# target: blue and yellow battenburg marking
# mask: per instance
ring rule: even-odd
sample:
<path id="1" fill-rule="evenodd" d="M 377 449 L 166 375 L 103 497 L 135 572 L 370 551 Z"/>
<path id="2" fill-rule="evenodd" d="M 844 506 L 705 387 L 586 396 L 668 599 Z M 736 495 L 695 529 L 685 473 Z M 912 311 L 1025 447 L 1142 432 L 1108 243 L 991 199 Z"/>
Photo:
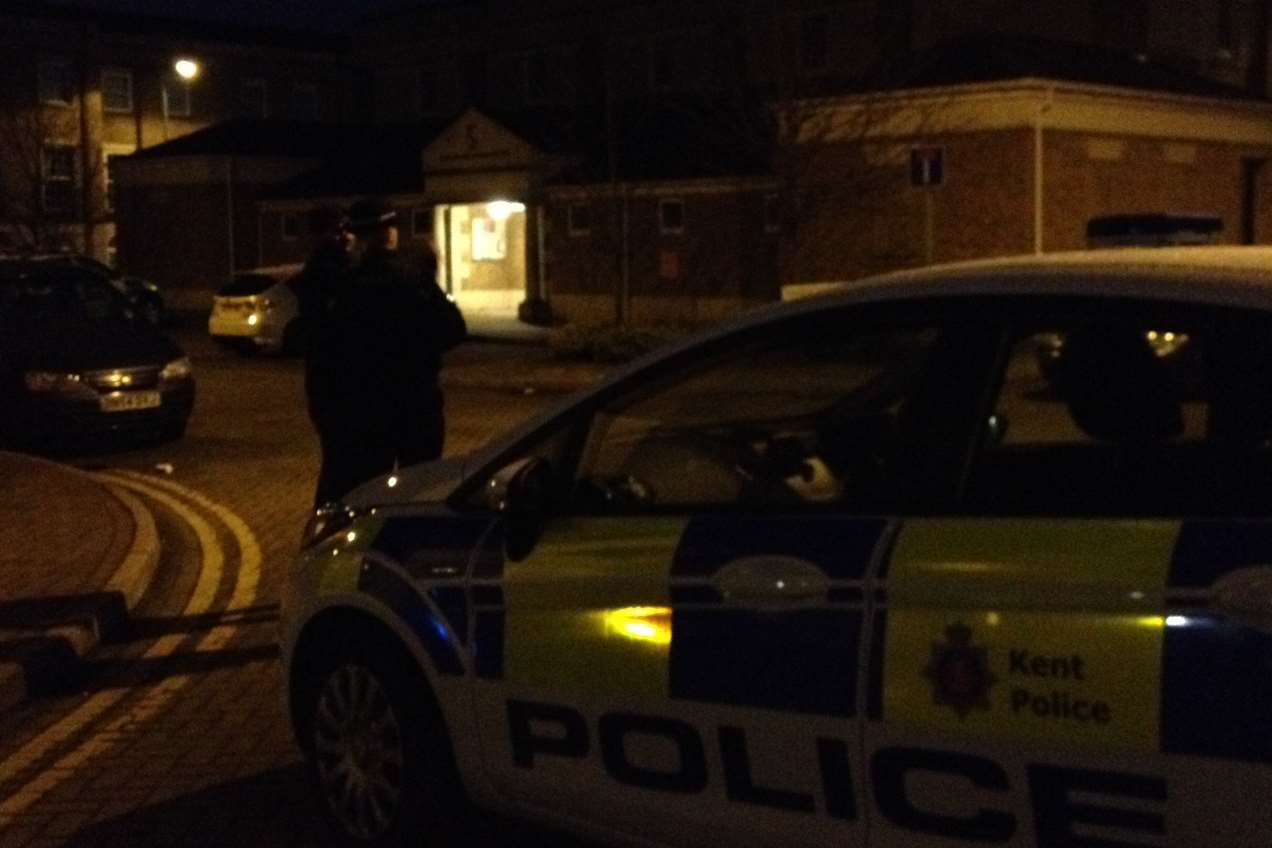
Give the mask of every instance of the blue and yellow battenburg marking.
<path id="1" fill-rule="evenodd" d="M 960 735 L 985 736 L 1070 748 L 1155 752 L 1272 761 L 1272 637 L 1225 620 L 1205 608 L 1204 588 L 1235 567 L 1272 562 L 1272 522 L 1020 519 L 937 519 L 908 521 L 900 532 L 886 570 L 887 603 L 876 621 L 878 680 L 882 691 L 871 717 Z"/>
<path id="2" fill-rule="evenodd" d="M 692 518 L 580 518 L 555 521 L 525 561 L 504 564 L 499 585 L 481 589 L 490 603 L 477 609 L 477 674 L 563 694 L 685 700 L 840 716 L 856 714 L 857 656 L 863 619 L 861 582 L 884 529 L 883 520 L 830 517 L 701 516 Z M 818 566 L 833 583 L 831 602 L 817 607 L 762 611 L 726 603 L 709 579 L 723 566 L 745 556 L 791 556 Z"/>
<path id="3" fill-rule="evenodd" d="M 873 584 L 864 581 L 887 536 L 882 518 L 745 516 L 582 518 L 555 520 L 524 561 L 505 562 L 502 537 L 487 518 L 436 516 L 363 517 L 310 556 L 321 561 L 323 592 L 363 591 L 379 599 L 417 635 L 440 673 L 462 674 L 461 653 L 469 650 L 476 675 L 567 695 L 684 700 L 826 716 L 855 716 L 859 681 L 864 681 L 868 718 L 938 730 L 1070 747 L 1189 754 L 1272 763 L 1272 637 L 1207 610 L 1205 590 L 1230 570 L 1272 563 L 1272 521 L 1213 521 L 950 518 L 905 521 Z M 817 565 L 832 582 L 826 604 L 775 611 L 727 603 L 710 579 L 721 567 L 745 556 L 789 556 Z M 863 633 L 869 629 L 869 656 L 862 657 Z"/>
<path id="4" fill-rule="evenodd" d="M 428 654 L 438 674 L 458 675 L 464 672 L 462 651 L 468 635 L 468 607 L 463 586 L 469 557 L 489 522 L 459 519 L 446 515 L 389 517 L 368 512 L 308 555 L 320 569 L 319 590 L 324 593 L 341 594 L 357 591 L 381 602 L 416 638 Z M 416 581 L 428 576 L 431 584 L 425 592 Z"/>

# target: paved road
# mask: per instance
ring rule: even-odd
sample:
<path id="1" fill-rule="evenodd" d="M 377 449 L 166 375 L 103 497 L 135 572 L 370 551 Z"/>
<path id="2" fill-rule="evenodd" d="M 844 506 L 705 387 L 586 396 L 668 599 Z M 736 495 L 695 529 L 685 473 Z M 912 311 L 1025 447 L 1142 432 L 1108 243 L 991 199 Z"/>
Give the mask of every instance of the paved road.
<path id="1" fill-rule="evenodd" d="M 75 464 L 104 471 L 142 497 L 154 511 L 166 551 L 158 575 L 129 631 L 97 654 L 76 691 L 31 703 L 16 713 L 0 717 L 0 846 L 89 845 L 315 845 L 323 842 L 278 695 L 280 668 L 276 649 L 278 591 L 305 520 L 318 464 L 317 445 L 305 416 L 298 362 L 274 359 L 244 359 L 219 351 L 194 331 L 176 334 L 194 358 L 200 393 L 187 437 L 178 443 L 103 456 L 74 458 Z M 552 396 L 457 388 L 449 394 L 447 454 L 471 449 L 544 406 Z M 498 350 L 461 351 L 456 354 L 497 360 Z"/>

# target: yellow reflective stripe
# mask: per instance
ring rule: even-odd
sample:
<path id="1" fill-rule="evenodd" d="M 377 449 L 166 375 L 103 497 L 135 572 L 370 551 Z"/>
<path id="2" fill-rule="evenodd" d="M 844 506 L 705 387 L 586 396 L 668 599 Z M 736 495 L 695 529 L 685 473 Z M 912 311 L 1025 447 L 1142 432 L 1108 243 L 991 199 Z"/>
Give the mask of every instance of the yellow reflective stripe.
<path id="1" fill-rule="evenodd" d="M 907 522 L 899 535 L 888 569 L 884 691 L 884 719 L 949 732 L 1012 737 L 1066 746 L 1090 745 L 1129 750 L 1159 751 L 1161 664 L 1164 625 L 1158 611 L 1180 525 L 1178 521 L 1116 521 L 1040 519 L 939 519 Z"/>
<path id="2" fill-rule="evenodd" d="M 503 588 L 505 606 L 504 680 L 551 690 L 597 695 L 668 697 L 670 629 L 669 575 L 675 552 L 688 521 L 681 518 L 569 518 L 554 521 L 526 560 L 505 565 Z"/>
<path id="3" fill-rule="evenodd" d="M 330 541 L 311 550 L 308 555 L 322 571 L 317 588 L 321 594 L 339 594 L 356 591 L 364 552 L 369 549 L 385 523 L 384 517 L 379 515 L 367 515 L 355 519 L 348 528 L 337 534 Z"/>

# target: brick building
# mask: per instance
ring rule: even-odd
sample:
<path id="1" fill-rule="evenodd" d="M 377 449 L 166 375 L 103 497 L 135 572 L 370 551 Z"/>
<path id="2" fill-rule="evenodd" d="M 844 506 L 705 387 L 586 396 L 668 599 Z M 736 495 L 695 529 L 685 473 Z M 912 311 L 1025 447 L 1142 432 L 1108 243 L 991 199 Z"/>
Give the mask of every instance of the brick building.
<path id="1" fill-rule="evenodd" d="M 349 121 L 356 101 L 343 39 L 119 15 L 15 0 L 0 4 L 0 203 L 0 248 L 73 248 L 112 261 L 115 248 L 115 160 L 235 116 L 271 114 L 327 122 Z M 180 59 L 192 64 L 181 66 L 191 78 L 178 75 L 175 65 Z"/>
<path id="2" fill-rule="evenodd" d="M 311 207 L 374 193 L 389 196 L 402 212 L 408 243 L 431 236 L 443 254 L 442 281 L 467 309 L 511 310 L 523 301 L 567 319 L 703 320 L 776 297 L 781 283 L 834 279 L 946 259 L 1081 247 L 1086 219 L 1099 214 L 1150 211 L 1221 215 L 1226 242 L 1270 239 L 1262 169 L 1272 147 L 1266 102 L 1268 5 L 1264 0 L 1217 1 L 1200 10 L 1175 0 L 1056 0 L 1043 18 L 1024 0 L 885 2 L 881 0 L 715 0 L 699 3 L 544 0 L 535 4 L 490 0 L 435 4 L 367 21 L 352 34 L 347 60 L 368 83 L 361 98 L 370 125 L 327 135 L 299 125 L 217 127 L 134 157 L 124 179 L 139 217 L 180 195 L 203 198 L 172 231 L 207 234 L 209 256 L 177 269 L 178 255 L 137 227 L 123 253 L 162 282 L 207 294 L 228 268 L 300 260 L 308 249 L 302 218 Z M 182 182 L 182 158 L 201 161 L 200 180 Z"/>

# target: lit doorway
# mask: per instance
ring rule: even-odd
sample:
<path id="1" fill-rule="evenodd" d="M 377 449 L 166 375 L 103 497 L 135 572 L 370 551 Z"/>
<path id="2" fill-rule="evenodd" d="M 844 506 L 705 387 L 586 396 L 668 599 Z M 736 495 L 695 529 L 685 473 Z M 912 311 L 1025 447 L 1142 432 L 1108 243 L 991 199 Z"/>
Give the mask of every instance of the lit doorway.
<path id="1" fill-rule="evenodd" d="M 519 303 L 526 297 L 526 215 L 523 203 L 495 201 L 490 203 L 441 205 L 435 208 L 434 225 L 439 254 L 439 283 L 451 293 L 462 310 L 474 312 L 515 314 Z"/>

